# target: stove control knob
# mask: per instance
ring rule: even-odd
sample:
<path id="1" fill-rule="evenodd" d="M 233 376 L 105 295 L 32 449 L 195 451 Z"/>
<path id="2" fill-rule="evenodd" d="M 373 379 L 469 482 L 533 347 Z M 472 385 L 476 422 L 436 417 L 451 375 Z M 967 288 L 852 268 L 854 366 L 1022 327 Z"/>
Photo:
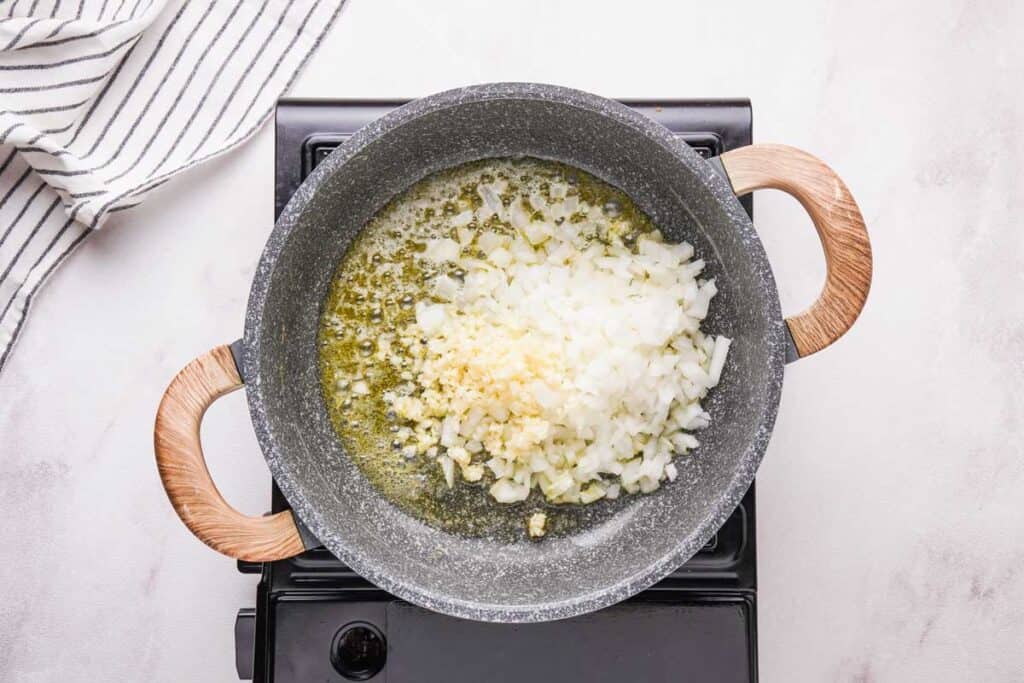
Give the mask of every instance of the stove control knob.
<path id="1" fill-rule="evenodd" d="M 331 647 L 331 662 L 335 669 L 348 680 L 361 681 L 368 680 L 380 672 L 386 662 L 387 652 L 386 640 L 382 632 L 372 624 L 365 622 L 352 622 L 342 627 L 335 635 Z"/>

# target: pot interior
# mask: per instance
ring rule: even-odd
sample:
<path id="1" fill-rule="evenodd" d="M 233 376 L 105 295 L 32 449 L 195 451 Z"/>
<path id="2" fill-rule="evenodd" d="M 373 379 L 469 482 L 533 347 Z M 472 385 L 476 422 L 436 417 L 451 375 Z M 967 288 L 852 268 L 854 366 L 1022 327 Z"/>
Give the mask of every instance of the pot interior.
<path id="1" fill-rule="evenodd" d="M 604 606 L 647 587 L 696 553 L 736 505 L 753 478 L 774 419 L 782 369 L 782 322 L 775 289 L 762 247 L 736 199 L 706 163 L 664 129 L 616 103 L 572 91 L 538 86 L 506 86 L 453 91 L 405 106 L 362 131 L 318 166 L 284 211 L 270 239 L 254 284 L 246 330 L 246 375 L 254 423 L 273 475 L 298 515 L 334 554 L 381 587 L 422 606 L 461 616 L 502 621 L 530 621 L 568 616 Z M 452 534 L 426 525 L 385 500 L 346 456 L 327 416 L 320 390 L 316 339 L 321 308 L 336 267 L 356 233 L 391 197 L 433 172 L 480 158 L 530 156 L 562 162 L 582 169 L 624 190 L 655 222 L 669 241 L 691 241 L 719 290 L 703 330 L 734 339 L 722 382 L 703 403 L 713 419 L 694 455 L 675 459 L 680 478 L 651 494 L 598 502 L 592 511 L 581 513 L 577 533 L 533 542 Z"/>

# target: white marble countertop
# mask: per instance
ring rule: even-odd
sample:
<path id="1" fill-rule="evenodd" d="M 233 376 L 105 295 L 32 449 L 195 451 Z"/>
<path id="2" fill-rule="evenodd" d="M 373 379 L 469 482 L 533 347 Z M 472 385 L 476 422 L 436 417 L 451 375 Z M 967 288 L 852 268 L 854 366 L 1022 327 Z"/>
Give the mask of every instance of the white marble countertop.
<path id="1" fill-rule="evenodd" d="M 1024 198 L 1023 4 L 1014 2 L 680 3 L 521 0 L 517 2 L 352 0 L 291 94 L 322 97 L 413 96 L 489 79 L 548 81 L 621 97 L 748 96 L 754 103 L 756 140 L 792 143 L 822 156 L 842 174 L 862 206 L 875 248 L 875 279 L 867 309 L 849 336 L 826 351 L 789 367 L 777 427 L 758 481 L 759 651 L 762 681 L 1015 681 L 1024 678 L 1024 391 L 1024 236 L 1019 217 Z M 234 680 L 232 624 L 237 608 L 253 604 L 255 580 L 193 539 L 173 515 L 158 482 L 151 447 L 154 408 L 169 378 L 196 353 L 239 337 L 251 273 L 272 223 L 273 132 L 269 126 L 245 147 L 170 183 L 142 207 L 115 218 L 59 271 L 41 296 L 18 349 L 0 380 L 0 587 L 0 680 L 21 683 L 63 680 L 224 682 Z M 202 433 L 215 477 L 230 500 L 253 514 L 268 507 L 269 478 L 248 422 L 243 396 L 237 393 L 213 407 Z M 812 228 L 791 199 L 759 194 L 756 214 L 781 288 L 784 311 L 794 312 L 815 297 L 824 265 Z"/>

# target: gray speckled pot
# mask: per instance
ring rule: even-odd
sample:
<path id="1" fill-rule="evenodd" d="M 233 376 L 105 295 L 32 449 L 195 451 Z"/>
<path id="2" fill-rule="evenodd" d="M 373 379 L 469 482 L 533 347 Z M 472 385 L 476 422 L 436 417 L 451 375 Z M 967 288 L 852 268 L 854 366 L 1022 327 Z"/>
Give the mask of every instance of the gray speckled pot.
<path id="1" fill-rule="evenodd" d="M 787 339 L 774 281 L 761 242 L 727 182 L 705 161 L 663 127 L 616 102 L 561 87 L 531 84 L 491 84 L 449 91 L 412 102 L 364 128 L 321 163 L 290 200 L 270 236 L 252 286 L 245 325 L 243 368 L 252 420 L 272 474 L 299 518 L 332 553 L 378 586 L 417 605 L 461 617 L 488 621 L 527 622 L 564 618 L 605 607 L 647 588 L 696 554 L 735 508 L 754 478 L 774 423 L 783 376 Z M 706 402 L 714 423 L 702 433 L 698 456 L 681 461 L 679 479 L 651 495 L 630 497 L 616 513 L 571 536 L 534 543 L 463 537 L 439 531 L 398 510 L 375 490 L 345 454 L 329 422 L 319 388 L 316 337 L 319 313 L 334 269 L 357 231 L 389 198 L 429 173 L 471 160 L 498 156 L 533 156 L 573 164 L 623 189 L 650 215 L 668 237 L 692 242 L 720 289 L 705 328 L 735 339 L 723 382 Z"/>

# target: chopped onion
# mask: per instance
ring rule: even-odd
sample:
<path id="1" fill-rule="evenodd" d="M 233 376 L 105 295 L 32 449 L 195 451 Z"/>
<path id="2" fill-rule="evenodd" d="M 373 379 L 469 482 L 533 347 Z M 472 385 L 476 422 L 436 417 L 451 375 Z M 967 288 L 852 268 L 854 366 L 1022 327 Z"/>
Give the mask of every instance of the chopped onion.
<path id="1" fill-rule="evenodd" d="M 727 354 L 731 344 L 731 340 L 719 335 L 716 339 L 709 366 L 708 372 L 711 382 L 710 386 L 715 386 L 719 383 L 724 366 Z"/>
<path id="2" fill-rule="evenodd" d="M 422 256 L 430 264 L 450 263 L 463 271 L 457 278 L 442 274 L 432 278 L 431 299 L 415 304 L 415 321 L 394 338 L 377 342 L 380 349 L 405 348 L 412 354 L 416 397 L 389 396 L 392 409 L 415 428 L 415 447 L 421 454 L 433 451 L 449 486 L 454 484 L 456 465 L 465 481 L 480 481 L 488 469 L 495 479 L 488 491 L 500 503 L 524 501 L 535 487 L 551 502 L 585 504 L 627 493 L 650 492 L 680 474 L 671 459 L 694 451 L 700 442 L 689 432 L 708 426 L 711 416 L 700 406 L 709 389 L 719 384 L 731 342 L 727 337 L 706 335 L 699 329 L 717 292 L 714 281 L 699 279 L 705 263 L 694 257 L 691 244 L 667 244 L 657 232 L 640 233 L 628 248 L 616 232 L 601 240 L 586 238 L 614 218 L 568 194 L 568 187 L 552 182 L 547 196 L 532 191 L 526 205 L 517 197 L 505 208 L 498 183 L 477 185 L 482 207 L 447 218 L 459 239 L 430 239 Z M 496 215 L 514 229 L 469 231 L 468 223 Z M 464 256 L 461 250 L 472 243 L 476 247 Z"/>
<path id="3" fill-rule="evenodd" d="M 438 461 L 442 470 L 446 484 L 451 489 L 454 485 L 454 463 L 448 456 L 439 456 Z"/>
<path id="4" fill-rule="evenodd" d="M 490 487 L 490 493 L 498 502 L 507 503 L 512 503 L 521 501 L 526 499 L 529 493 L 529 486 L 519 484 L 507 479 L 500 479 Z"/>
<path id="5" fill-rule="evenodd" d="M 458 227 L 465 226 L 475 219 L 473 211 L 466 210 L 451 218 L 451 225 Z"/>
<path id="6" fill-rule="evenodd" d="M 431 240 L 424 254 L 424 258 L 431 262 L 438 263 L 454 261 L 459 257 L 461 247 L 458 242 L 448 238 Z"/>

